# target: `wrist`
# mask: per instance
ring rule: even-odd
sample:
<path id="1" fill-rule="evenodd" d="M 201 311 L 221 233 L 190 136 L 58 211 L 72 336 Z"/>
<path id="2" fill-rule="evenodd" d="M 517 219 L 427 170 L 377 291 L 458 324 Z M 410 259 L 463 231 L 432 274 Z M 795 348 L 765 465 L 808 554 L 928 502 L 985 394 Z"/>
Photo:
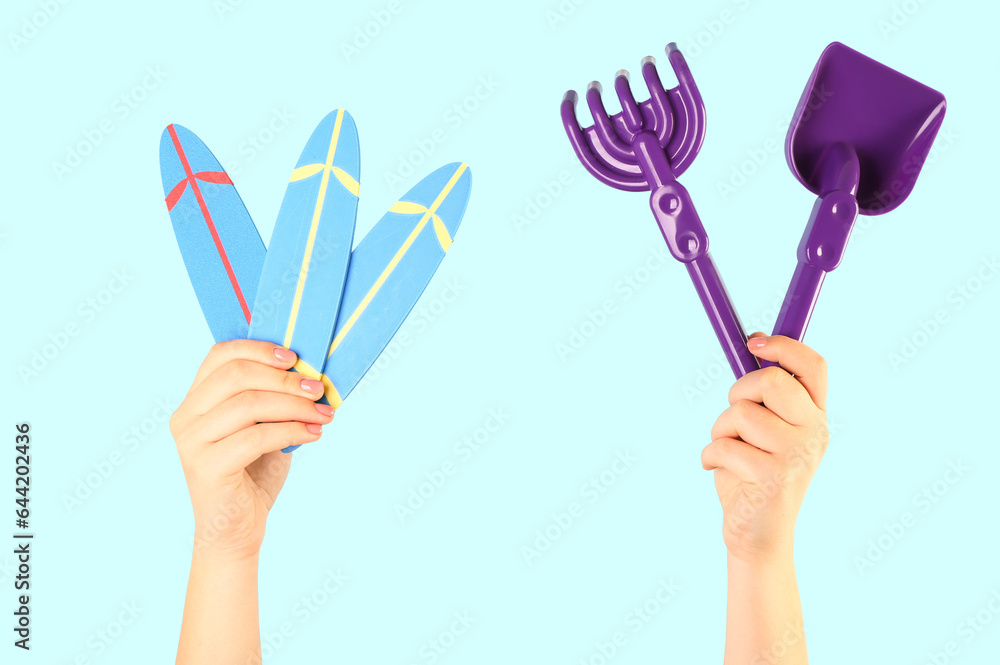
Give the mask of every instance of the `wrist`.
<path id="1" fill-rule="evenodd" d="M 751 572 L 756 571 L 777 570 L 789 568 L 794 569 L 794 549 L 792 543 L 764 551 L 750 553 L 727 551 L 727 566 L 732 571 L 744 571 Z"/>
<path id="2" fill-rule="evenodd" d="M 192 560 L 207 564 L 236 565 L 249 565 L 256 567 L 259 561 L 260 545 L 227 546 L 220 543 L 195 539 Z"/>

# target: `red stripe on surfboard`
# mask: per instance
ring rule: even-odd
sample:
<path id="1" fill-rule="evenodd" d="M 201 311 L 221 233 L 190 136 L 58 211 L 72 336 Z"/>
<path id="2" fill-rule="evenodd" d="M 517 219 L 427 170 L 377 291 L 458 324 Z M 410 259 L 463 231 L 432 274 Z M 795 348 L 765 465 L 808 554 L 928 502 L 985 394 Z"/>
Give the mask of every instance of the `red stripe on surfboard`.
<path id="1" fill-rule="evenodd" d="M 207 182 L 218 184 L 233 184 L 231 180 L 225 172 L 207 171 L 203 171 L 194 174 L 194 178 Z M 176 205 L 186 188 L 190 178 L 186 177 L 179 182 L 165 199 L 169 212 Z"/>
<path id="2" fill-rule="evenodd" d="M 169 212 L 171 211 L 183 194 L 188 184 L 188 179 L 186 178 L 180 181 L 171 191 L 169 195 L 164 198 Z"/>
<path id="3" fill-rule="evenodd" d="M 194 177 L 199 180 L 219 184 L 233 184 L 231 180 L 225 172 L 207 171 L 194 173 Z"/>
<path id="4" fill-rule="evenodd" d="M 187 177 L 185 181 L 190 183 L 219 254 L 238 300 L 248 323 L 251 319 L 251 314 L 215 226 L 196 181 L 196 176 L 192 171 L 173 125 L 167 127 Z M 217 173 L 215 172 L 199 172 L 198 177 L 207 173 Z M 211 182 L 222 182 L 220 181 L 202 178 Z"/>

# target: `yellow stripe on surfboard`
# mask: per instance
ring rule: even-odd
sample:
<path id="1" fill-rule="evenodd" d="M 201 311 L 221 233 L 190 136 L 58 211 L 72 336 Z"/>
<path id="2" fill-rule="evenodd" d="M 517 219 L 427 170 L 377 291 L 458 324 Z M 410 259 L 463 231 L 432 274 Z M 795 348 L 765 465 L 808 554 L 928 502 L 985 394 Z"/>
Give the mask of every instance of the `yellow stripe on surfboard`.
<path id="1" fill-rule="evenodd" d="M 424 227 L 429 218 L 435 217 L 434 223 L 438 238 L 445 250 L 451 243 L 451 239 L 442 221 L 440 225 L 447 240 L 447 247 L 442 238 L 442 234 L 438 227 L 439 219 L 435 213 L 453 188 L 466 168 L 466 164 L 462 163 L 441 191 L 429 208 L 425 208 L 419 204 L 408 202 L 398 202 L 389 211 L 415 213 L 423 211 L 423 216 L 397 252 L 378 278 L 332 342 L 328 356 L 331 356 L 340 343 L 353 326 L 395 268 Z M 419 209 L 412 207 L 418 205 Z"/>
<path id="2" fill-rule="evenodd" d="M 345 110 L 340 109 L 337 114 L 325 164 L 311 164 L 298 167 L 293 172 L 289 182 L 300 180 L 322 171 L 322 177 L 309 232 L 284 340 L 284 345 L 287 349 L 291 344 L 303 291 L 308 274 L 310 261 L 316 234 L 322 214 L 323 206 L 331 172 L 353 195 L 358 196 L 359 184 L 348 174 L 337 167 L 332 167 Z"/>
<path id="3" fill-rule="evenodd" d="M 314 368 L 303 360 L 299 359 L 292 369 L 305 376 L 312 379 L 321 381 L 324 386 L 324 392 L 331 406 L 336 409 L 344 402 L 329 377 L 319 372 Z"/>
<path id="4" fill-rule="evenodd" d="M 431 212 L 435 232 L 440 245 L 446 253 L 452 244 L 452 239 L 443 221 L 436 213 Z M 405 214 L 419 214 L 429 212 L 428 208 L 419 203 L 404 201 L 398 201 L 390 208 L 389 212 Z"/>
<path id="5" fill-rule="evenodd" d="M 358 198 L 360 186 L 359 182 L 352 177 L 349 173 L 338 167 L 332 166 L 330 169 L 339 182 L 352 194 Z M 305 179 L 327 168 L 326 164 L 309 164 L 294 169 L 289 182 L 293 182 Z"/>

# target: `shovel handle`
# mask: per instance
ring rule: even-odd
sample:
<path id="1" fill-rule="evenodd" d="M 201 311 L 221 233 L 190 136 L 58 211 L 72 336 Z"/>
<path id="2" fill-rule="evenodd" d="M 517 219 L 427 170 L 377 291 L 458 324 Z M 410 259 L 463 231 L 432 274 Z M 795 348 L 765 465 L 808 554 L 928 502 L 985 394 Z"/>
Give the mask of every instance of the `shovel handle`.
<path id="1" fill-rule="evenodd" d="M 838 267 L 843 257 L 851 231 L 859 213 L 859 207 L 852 190 L 837 189 L 823 194 L 816 201 L 797 251 L 798 262 L 777 318 L 772 334 L 786 336 L 802 342 L 817 301 L 826 274 Z M 842 180 L 856 182 L 856 157 L 854 161 L 842 170 L 851 172 L 847 177 L 836 179 L 837 184 L 843 186 Z M 762 361 L 761 367 L 779 366 L 772 361 Z"/>
<path id="2" fill-rule="evenodd" d="M 776 321 L 772 334 L 786 336 L 798 341 L 802 341 L 819 296 L 822 285 L 827 273 L 823 270 L 804 262 L 798 262 Z M 761 367 L 780 366 L 774 361 L 761 361 Z"/>

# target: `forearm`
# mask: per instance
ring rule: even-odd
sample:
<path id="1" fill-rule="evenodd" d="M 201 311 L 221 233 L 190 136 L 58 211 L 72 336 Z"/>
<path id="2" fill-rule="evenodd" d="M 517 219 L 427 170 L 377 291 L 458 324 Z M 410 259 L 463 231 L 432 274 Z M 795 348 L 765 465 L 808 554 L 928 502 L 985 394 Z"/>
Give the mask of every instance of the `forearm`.
<path id="1" fill-rule="evenodd" d="M 808 663 L 801 608 L 792 555 L 791 550 L 787 554 L 753 564 L 728 555 L 728 590 L 725 665 L 804 665 Z"/>
<path id="2" fill-rule="evenodd" d="M 242 558 L 225 557 L 211 552 L 200 551 L 196 550 L 193 556 L 176 663 L 180 665 L 261 664 L 258 606 L 258 558 L 256 554 Z"/>

